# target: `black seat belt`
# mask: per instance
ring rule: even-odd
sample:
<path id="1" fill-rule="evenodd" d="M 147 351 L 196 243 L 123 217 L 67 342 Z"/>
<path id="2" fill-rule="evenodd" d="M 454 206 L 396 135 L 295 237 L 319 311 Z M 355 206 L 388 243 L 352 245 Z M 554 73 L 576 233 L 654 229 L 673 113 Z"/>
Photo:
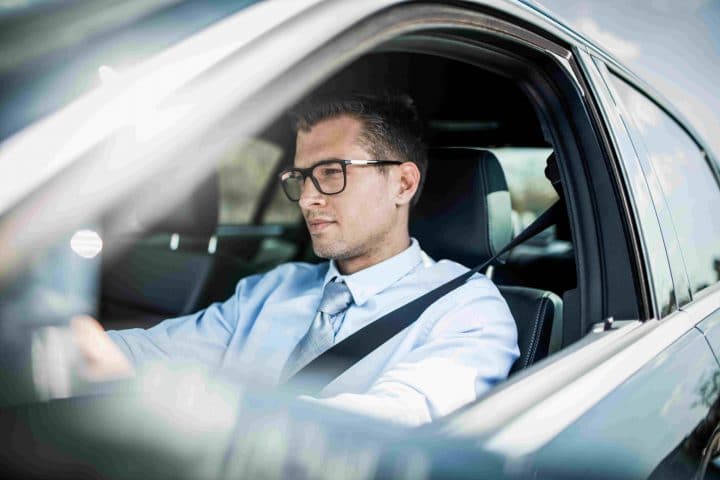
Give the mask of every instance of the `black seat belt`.
<path id="1" fill-rule="evenodd" d="M 317 357 L 289 379 L 287 385 L 297 393 L 315 394 L 353 365 L 418 319 L 430 305 L 443 296 L 462 285 L 472 276 L 491 264 L 504 253 L 534 236 L 556 222 L 557 214 L 563 208 L 560 199 L 546 210 L 531 224 L 502 249 L 486 261 L 474 268 L 387 314 L 349 336 Z"/>

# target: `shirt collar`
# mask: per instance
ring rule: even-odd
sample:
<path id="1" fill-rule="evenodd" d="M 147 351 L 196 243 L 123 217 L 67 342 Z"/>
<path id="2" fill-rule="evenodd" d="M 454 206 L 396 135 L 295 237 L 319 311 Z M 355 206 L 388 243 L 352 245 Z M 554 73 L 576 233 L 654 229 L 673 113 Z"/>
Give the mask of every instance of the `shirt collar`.
<path id="1" fill-rule="evenodd" d="M 324 280 L 323 287 L 334 278 L 337 277 L 337 281 L 344 281 L 351 293 L 355 304 L 359 306 L 364 304 L 369 298 L 382 291 L 400 279 L 424 261 L 423 254 L 416 239 L 412 238 L 410 246 L 398 254 L 377 264 L 359 271 L 353 274 L 344 276 L 338 270 L 334 260 L 330 261 L 329 267 Z"/>

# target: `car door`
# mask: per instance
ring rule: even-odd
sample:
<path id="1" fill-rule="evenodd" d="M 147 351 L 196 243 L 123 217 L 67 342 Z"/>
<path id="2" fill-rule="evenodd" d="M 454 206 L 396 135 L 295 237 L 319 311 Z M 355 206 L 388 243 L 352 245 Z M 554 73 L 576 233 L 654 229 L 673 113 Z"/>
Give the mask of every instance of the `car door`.
<path id="1" fill-rule="evenodd" d="M 625 109 L 624 99 L 614 88 L 604 63 L 613 61 L 586 44 L 574 50 L 589 84 L 598 117 L 598 134 L 604 136 L 607 148 L 614 154 L 622 187 L 629 193 L 624 207 L 637 227 L 638 245 L 645 264 L 645 286 L 654 309 L 651 318 L 645 321 L 621 321 L 599 325 L 576 346 L 545 362 L 447 423 L 450 432 L 464 436 L 475 428 L 484 449 L 507 455 L 506 472 L 543 478 L 648 478 L 690 477 L 702 470 L 703 452 L 716 425 L 719 364 L 708 342 L 718 341 L 718 281 L 712 277 L 714 246 L 720 245 L 720 236 L 715 228 L 704 225 L 700 231 L 714 239 L 702 242 L 710 250 L 701 272 L 709 285 L 699 281 L 693 292 L 685 261 L 695 253 L 682 248 L 674 218 L 684 207 L 671 208 L 657 177 L 655 160 L 641 142 L 634 125 L 636 112 Z M 687 178 L 688 184 L 707 185 L 704 202 L 717 206 L 717 181 L 698 147 L 678 124 L 667 126 L 666 139 L 673 148 L 694 149 L 695 156 L 683 155 L 687 161 L 702 162 L 685 173 L 706 176 Z M 613 64 L 617 70 L 632 78 L 630 73 Z M 650 106 L 643 104 L 640 111 L 646 115 Z M 676 171 L 666 175 L 666 179 L 681 174 Z M 668 121 L 657 113 L 658 122 Z M 605 337 L 592 342 L 593 336 Z"/>
<path id="2" fill-rule="evenodd" d="M 715 213 L 720 197 L 717 164 L 695 140 L 685 124 L 681 123 L 637 88 L 614 72 L 608 72 L 606 79 L 612 86 L 614 95 L 632 135 L 633 143 L 642 158 L 648 182 L 655 185 L 654 196 L 656 205 L 665 212 L 660 218 L 674 280 L 679 310 L 687 314 L 690 322 L 709 345 L 716 357 L 720 343 L 718 320 L 720 316 L 720 221 Z M 700 379 L 696 388 L 697 402 L 710 410 L 704 422 L 696 428 L 682 447 L 674 455 L 686 454 L 697 460 L 705 446 L 709 444 L 711 431 L 717 426 L 717 401 L 718 389 L 716 373 Z M 699 472 L 699 478 L 708 472 Z"/>

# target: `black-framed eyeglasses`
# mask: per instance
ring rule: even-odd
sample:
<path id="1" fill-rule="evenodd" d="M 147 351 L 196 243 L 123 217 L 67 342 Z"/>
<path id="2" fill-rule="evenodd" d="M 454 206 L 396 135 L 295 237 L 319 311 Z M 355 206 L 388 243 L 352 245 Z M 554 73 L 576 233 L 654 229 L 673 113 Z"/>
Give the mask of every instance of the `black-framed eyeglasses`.
<path id="1" fill-rule="evenodd" d="M 400 164 L 404 162 L 392 160 L 360 160 L 330 159 L 321 161 L 308 168 L 289 168 L 282 171 L 279 175 L 279 179 L 285 193 L 290 200 L 296 202 L 300 200 L 305 180 L 309 177 L 317 190 L 326 195 L 340 194 L 346 188 L 346 171 L 348 165 L 371 165 Z"/>

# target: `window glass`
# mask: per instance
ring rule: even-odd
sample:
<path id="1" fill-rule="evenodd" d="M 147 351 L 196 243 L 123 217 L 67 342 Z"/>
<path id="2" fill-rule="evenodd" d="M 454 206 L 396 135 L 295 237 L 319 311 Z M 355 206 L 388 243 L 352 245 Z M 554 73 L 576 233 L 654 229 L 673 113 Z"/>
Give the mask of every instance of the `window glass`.
<path id="1" fill-rule="evenodd" d="M 301 212 L 297 202 L 291 202 L 284 193 L 281 187 L 278 185 L 270 203 L 263 217 L 263 224 L 293 224 L 298 223 L 301 217 Z"/>
<path id="2" fill-rule="evenodd" d="M 218 167 L 220 201 L 219 224 L 224 225 L 233 225 L 250 223 L 264 188 L 281 159 L 283 152 L 282 148 L 270 142 L 258 139 L 252 139 L 243 142 L 230 152 Z"/>
<path id="3" fill-rule="evenodd" d="M 612 77 L 616 89 L 636 128 L 647 151 L 649 161 L 664 193 L 686 266 L 693 293 L 720 280 L 720 217 L 717 213 L 720 202 L 720 186 L 702 151 L 686 132 L 667 114 L 651 100 L 617 77 Z"/>
<path id="4" fill-rule="evenodd" d="M 547 159 L 553 151 L 548 148 L 533 148 L 506 147 L 502 148 L 486 148 L 497 157 L 504 171 L 511 198 L 513 221 L 513 227 L 516 234 L 532 223 L 535 219 L 556 201 L 558 197 L 552 185 L 544 174 Z"/>

